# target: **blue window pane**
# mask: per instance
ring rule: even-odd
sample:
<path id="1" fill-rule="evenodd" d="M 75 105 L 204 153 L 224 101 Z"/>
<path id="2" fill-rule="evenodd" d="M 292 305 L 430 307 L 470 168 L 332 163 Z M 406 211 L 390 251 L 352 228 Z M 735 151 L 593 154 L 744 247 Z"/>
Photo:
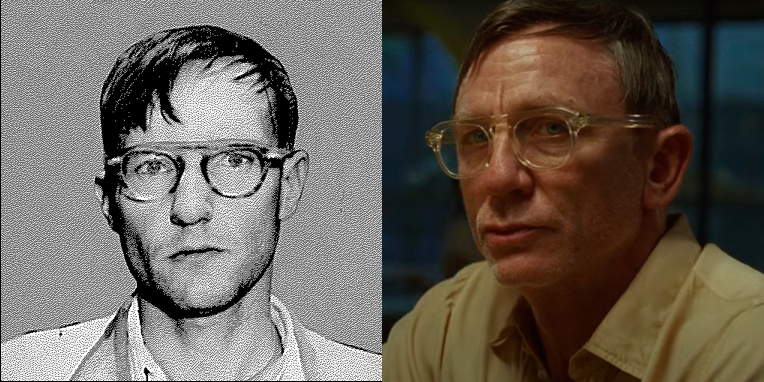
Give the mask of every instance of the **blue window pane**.
<path id="1" fill-rule="evenodd" d="M 722 249 L 759 270 L 764 271 L 764 257 L 761 252 L 764 247 L 764 184 L 764 52 L 764 21 L 747 22 L 724 22 L 716 25 L 713 58 L 713 117 L 711 154 L 712 168 L 712 202 L 709 212 L 709 241 L 718 244 Z"/>
<path id="2" fill-rule="evenodd" d="M 386 35 L 383 39 L 383 100 L 397 100 L 410 102 L 411 98 L 414 93 L 412 87 L 414 80 L 415 61 L 414 52 L 414 45 L 412 40 L 409 35 L 390 36 Z"/>
<path id="3" fill-rule="evenodd" d="M 385 314 L 401 314 L 411 309 L 422 293 L 441 278 L 440 261 L 443 252 L 444 234 L 457 206 L 453 182 L 441 172 L 430 149 L 425 144 L 424 133 L 438 122 L 450 118 L 452 97 L 457 73 L 456 63 L 438 38 L 430 34 L 408 34 L 404 35 L 383 35 L 383 162 L 386 170 L 383 179 L 383 279 Z M 466 224 L 466 219 L 460 217 L 461 224 Z"/>
<path id="4" fill-rule="evenodd" d="M 683 124 L 687 126 L 693 137 L 695 151 L 687 170 L 682 186 L 676 199 L 669 208 L 670 212 L 682 212 L 687 216 L 693 230 L 696 235 L 700 232 L 698 204 L 700 181 L 700 161 L 699 149 L 702 144 L 701 128 L 702 124 L 701 117 L 702 90 L 703 26 L 695 21 L 685 23 L 656 23 L 656 29 L 660 39 L 674 64 L 677 76 L 676 89 L 676 95 Z"/>

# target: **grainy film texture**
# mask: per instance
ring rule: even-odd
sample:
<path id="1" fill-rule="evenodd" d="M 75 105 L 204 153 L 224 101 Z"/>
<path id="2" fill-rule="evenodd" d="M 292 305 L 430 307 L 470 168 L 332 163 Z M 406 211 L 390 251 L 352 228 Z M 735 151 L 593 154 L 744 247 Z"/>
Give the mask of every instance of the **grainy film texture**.
<path id="1" fill-rule="evenodd" d="M 106 224 L 93 180 L 105 167 L 99 106 L 102 86 L 118 56 L 129 46 L 161 30 L 209 24 L 252 39 L 280 61 L 287 73 L 296 98 L 299 118 L 293 149 L 306 152 L 306 175 L 295 211 L 277 227 L 271 291 L 295 322 L 331 341 L 372 352 L 381 352 L 381 202 L 382 165 L 381 160 L 381 1 L 195 2 L 151 3 L 138 1 L 70 4 L 47 2 L 3 2 L 2 7 L 2 242 L 2 339 L 3 343 L 28 331 L 58 328 L 74 322 L 83 322 L 112 315 L 136 288 L 136 280 L 128 268 L 119 236 Z"/>

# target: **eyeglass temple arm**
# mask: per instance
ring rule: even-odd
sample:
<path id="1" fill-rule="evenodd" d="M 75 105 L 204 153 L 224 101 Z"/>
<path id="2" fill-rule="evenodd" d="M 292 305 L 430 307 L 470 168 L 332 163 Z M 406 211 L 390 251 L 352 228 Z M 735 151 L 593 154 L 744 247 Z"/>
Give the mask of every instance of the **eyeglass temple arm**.
<path id="1" fill-rule="evenodd" d="M 112 166 L 119 165 L 121 164 L 123 160 L 123 156 L 113 157 L 108 157 L 104 156 L 104 164 L 107 166 Z"/>
<path id="2" fill-rule="evenodd" d="M 587 125 L 595 127 L 609 127 L 632 128 L 659 128 L 659 125 L 654 117 L 645 115 L 627 115 L 625 116 L 614 117 L 602 116 L 593 116 L 588 118 Z"/>

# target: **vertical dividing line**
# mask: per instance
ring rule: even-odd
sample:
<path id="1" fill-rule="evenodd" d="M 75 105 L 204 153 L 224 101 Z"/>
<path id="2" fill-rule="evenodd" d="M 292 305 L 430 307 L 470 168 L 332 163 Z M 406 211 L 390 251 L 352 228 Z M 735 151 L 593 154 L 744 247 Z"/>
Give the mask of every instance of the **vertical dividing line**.
<path id="1" fill-rule="evenodd" d="M 702 80 L 703 94 L 701 109 L 701 139 L 700 162 L 700 190 L 698 203 L 700 232 L 698 238 L 701 245 L 705 245 L 708 241 L 710 207 L 712 202 L 712 165 L 711 161 L 713 108 L 712 97 L 713 65 L 714 29 L 718 4 L 718 0 L 704 0 L 703 20 L 704 30 L 703 76 Z"/>

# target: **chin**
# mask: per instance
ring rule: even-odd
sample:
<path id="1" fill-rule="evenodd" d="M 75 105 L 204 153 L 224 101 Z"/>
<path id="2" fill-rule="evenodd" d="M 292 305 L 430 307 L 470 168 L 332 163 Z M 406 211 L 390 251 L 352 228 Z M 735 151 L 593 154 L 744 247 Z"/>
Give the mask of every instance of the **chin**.
<path id="1" fill-rule="evenodd" d="M 257 266 L 248 271 L 242 268 L 238 269 L 225 269 L 220 272 L 188 272 L 163 274 L 167 277 L 154 277 L 151 283 L 138 289 L 140 296 L 170 316 L 176 318 L 194 318 L 211 316 L 225 311 L 241 301 L 261 279 L 267 268 Z"/>
<path id="2" fill-rule="evenodd" d="M 203 284 L 187 285 L 181 289 L 176 286 L 160 286 L 156 288 L 144 287 L 139 289 L 139 296 L 174 318 L 193 318 L 210 316 L 223 312 L 240 301 L 253 288 L 244 284 L 234 285 L 219 282 L 214 288 Z"/>
<path id="3" fill-rule="evenodd" d="M 173 318 L 195 318 L 211 316 L 225 311 L 238 303 L 261 281 L 269 283 L 271 279 L 263 280 L 263 276 L 267 273 L 273 257 L 261 258 L 255 255 L 256 260 L 247 261 L 236 256 L 226 256 L 199 261 L 189 261 L 184 263 L 158 262 L 147 272 L 138 273 L 138 294 L 144 299 Z"/>
<path id="4" fill-rule="evenodd" d="M 530 252 L 523 252 L 499 257 L 489 256 L 489 262 L 496 278 L 498 282 L 504 285 L 520 287 L 537 287 L 555 283 L 560 277 L 559 273 L 561 266 L 548 256 L 542 254 Z"/>
<path id="5" fill-rule="evenodd" d="M 251 288 L 244 285 L 230 285 L 230 283 L 218 283 L 218 285 L 210 285 L 198 284 L 182 292 L 182 295 L 173 299 L 175 305 L 190 313 L 197 312 L 202 315 L 208 315 L 223 311 L 229 308 L 238 302 L 248 293 Z"/>

